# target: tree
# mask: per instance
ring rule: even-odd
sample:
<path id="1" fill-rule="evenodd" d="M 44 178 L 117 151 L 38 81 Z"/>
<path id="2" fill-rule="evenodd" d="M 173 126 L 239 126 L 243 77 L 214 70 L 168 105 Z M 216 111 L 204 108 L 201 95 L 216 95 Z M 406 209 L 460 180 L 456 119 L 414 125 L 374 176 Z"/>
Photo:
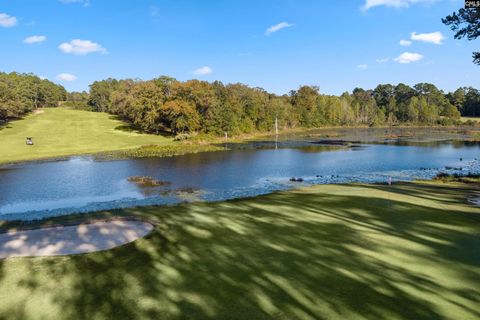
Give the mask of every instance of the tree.
<path id="1" fill-rule="evenodd" d="M 389 84 L 384 84 L 382 85 L 378 85 L 373 91 L 373 95 L 375 99 L 377 104 L 380 107 L 386 107 L 395 96 L 395 88 L 393 85 Z"/>
<path id="2" fill-rule="evenodd" d="M 448 16 L 442 19 L 443 23 L 451 28 L 451 30 L 455 32 L 455 39 L 459 39 L 466 38 L 470 41 L 475 39 L 480 36 L 480 8 L 470 9 L 466 9 L 462 8 L 456 14 L 455 12 Z M 480 52 L 473 52 L 473 62 L 480 65 Z"/>
<path id="3" fill-rule="evenodd" d="M 187 101 L 175 99 L 167 102 L 163 105 L 162 109 L 162 113 L 164 114 L 168 124 L 173 133 L 193 132 L 197 131 L 200 127 L 200 118 L 197 112 L 193 103 Z"/>
<path id="4" fill-rule="evenodd" d="M 471 88 L 466 88 L 465 101 L 463 110 L 464 110 L 463 116 L 479 117 L 480 115 L 480 91 L 476 89 L 469 87 Z"/>
<path id="5" fill-rule="evenodd" d="M 66 100 L 66 91 L 63 87 L 45 79 L 41 79 L 33 74 L 22 74 L 14 73 L 0 73 L 0 121 L 5 121 L 13 118 L 17 118 L 35 109 L 47 107 L 57 107 L 59 102 Z"/>
<path id="6" fill-rule="evenodd" d="M 345 92 L 340 97 L 320 94 L 318 87 L 310 86 L 302 86 L 296 91 L 291 91 L 290 95 L 277 96 L 260 88 L 253 88 L 240 83 L 225 85 L 218 81 L 211 83 L 205 81 L 193 80 L 183 82 L 164 76 L 148 81 L 107 79 L 92 84 L 89 99 L 96 111 L 105 111 L 119 116 L 131 122 L 140 130 L 156 133 L 167 131 L 175 133 L 188 132 L 199 132 L 222 135 L 226 132 L 232 135 L 257 131 L 272 131 L 276 118 L 281 128 L 314 127 L 344 125 L 375 125 L 405 123 L 435 124 L 440 122 L 440 115 L 449 119 L 458 119 L 460 110 L 464 115 L 480 115 L 480 94 L 475 88 L 463 88 L 447 95 L 430 83 L 419 83 L 413 87 L 403 84 L 395 86 L 388 84 L 379 85 L 373 90 L 357 88 L 351 93 Z M 15 96 L 7 98 L 10 104 L 3 104 L 3 114 L 23 103 Z M 72 93 L 69 99 L 85 99 L 84 94 Z M 0 86 L 0 101 L 4 90 Z"/>
<path id="7" fill-rule="evenodd" d="M 101 81 L 95 81 L 90 87 L 90 95 L 89 104 L 93 107 L 95 111 L 104 112 L 109 110 L 110 104 L 110 97 L 111 93 L 117 89 L 118 84 L 118 80 L 109 78 L 109 79 Z"/>
<path id="8" fill-rule="evenodd" d="M 454 106 L 462 113 L 463 111 L 464 106 L 465 102 L 465 89 L 463 88 L 459 88 L 452 93 L 448 93 L 446 96 L 450 104 Z"/>
<path id="9" fill-rule="evenodd" d="M 409 86 L 402 83 L 399 83 L 395 88 L 395 97 L 398 104 L 407 104 L 412 97 L 415 96 L 415 90 L 413 89 Z"/>
<path id="10" fill-rule="evenodd" d="M 412 97 L 409 102 L 404 113 L 403 115 L 402 113 L 402 120 L 405 121 L 413 123 L 417 123 L 419 120 L 419 99 L 416 97 Z"/>
<path id="11" fill-rule="evenodd" d="M 355 98 L 353 103 L 357 105 L 357 119 L 361 124 L 375 125 L 379 124 L 379 116 L 383 113 L 379 113 L 379 109 L 373 96 L 373 90 L 366 90 L 359 88 L 354 88 L 352 96 Z M 383 116 L 384 119 L 384 113 Z"/>
<path id="12" fill-rule="evenodd" d="M 291 91 L 291 101 L 293 106 L 295 110 L 299 115 L 299 121 L 300 125 L 307 127 L 312 127 L 314 120 L 311 115 L 316 108 L 317 104 L 317 99 L 319 95 L 319 88 L 314 86 L 301 86 L 298 91 Z"/>
<path id="13" fill-rule="evenodd" d="M 456 120 L 460 119 L 461 115 L 460 111 L 453 105 L 451 104 L 449 104 L 443 111 L 442 115 L 448 118 Z"/>

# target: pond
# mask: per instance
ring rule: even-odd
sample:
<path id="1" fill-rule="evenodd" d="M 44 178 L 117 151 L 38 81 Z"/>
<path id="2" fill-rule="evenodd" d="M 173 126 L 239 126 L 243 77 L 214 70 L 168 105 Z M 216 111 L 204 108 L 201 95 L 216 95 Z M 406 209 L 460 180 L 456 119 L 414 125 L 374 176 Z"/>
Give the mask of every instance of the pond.
<path id="1" fill-rule="evenodd" d="M 30 220 L 53 216 L 144 205 L 158 205 L 201 200 L 214 201 L 262 194 L 312 184 L 358 182 L 386 182 L 389 176 L 395 181 L 418 179 L 431 179 L 440 171 L 447 172 L 480 173 L 480 145 L 476 143 L 446 142 L 413 145 L 407 144 L 369 144 L 338 146 L 324 146 L 308 142 L 282 141 L 275 149 L 275 144 L 270 142 L 259 142 L 242 146 L 229 151 L 193 154 L 169 158 L 152 158 L 109 161 L 98 161 L 90 157 L 75 157 L 62 161 L 23 163 L 0 168 L 0 220 Z M 145 187 L 131 181 L 130 177 L 148 177 L 164 182 L 154 186 Z M 302 178 L 304 182 L 290 182 L 291 177 Z"/>

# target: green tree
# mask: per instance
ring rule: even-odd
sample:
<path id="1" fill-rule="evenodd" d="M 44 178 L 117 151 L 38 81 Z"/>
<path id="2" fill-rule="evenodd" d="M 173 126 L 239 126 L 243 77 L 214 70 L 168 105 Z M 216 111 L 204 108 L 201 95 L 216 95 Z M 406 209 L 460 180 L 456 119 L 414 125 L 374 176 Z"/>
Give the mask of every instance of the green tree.
<path id="1" fill-rule="evenodd" d="M 197 131 L 200 127 L 200 117 L 193 103 L 187 101 L 175 99 L 167 102 L 162 106 L 162 112 L 165 116 L 170 128 L 173 133 L 193 132 Z"/>
<path id="2" fill-rule="evenodd" d="M 317 106 L 317 99 L 319 95 L 319 88 L 314 86 L 302 86 L 296 91 L 291 91 L 291 101 L 294 108 L 294 112 L 298 113 L 299 125 L 306 127 L 311 127 L 315 121 L 312 116 Z"/>
<path id="3" fill-rule="evenodd" d="M 455 39 L 459 39 L 466 38 L 469 40 L 474 40 L 480 36 L 480 9 L 466 9 L 462 8 L 457 12 L 455 12 L 448 16 L 442 19 L 443 23 L 451 28 L 451 30 L 455 32 Z M 473 62 L 480 65 L 480 52 L 473 52 Z"/>

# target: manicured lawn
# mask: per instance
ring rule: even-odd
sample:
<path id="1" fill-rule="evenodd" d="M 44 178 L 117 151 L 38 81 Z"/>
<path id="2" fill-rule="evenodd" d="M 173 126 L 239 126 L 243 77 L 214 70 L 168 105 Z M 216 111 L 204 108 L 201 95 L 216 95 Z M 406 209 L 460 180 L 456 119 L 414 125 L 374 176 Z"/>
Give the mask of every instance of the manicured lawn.
<path id="1" fill-rule="evenodd" d="M 136 148 L 145 145 L 166 145 L 172 143 L 172 139 L 155 135 L 141 134 L 130 130 L 127 124 L 114 118 L 110 115 L 103 113 L 98 113 L 60 108 L 43 109 L 43 113 L 29 115 L 24 119 L 12 122 L 0 129 L 0 163 L 5 162 L 40 159 L 63 156 Z M 25 144 L 25 137 L 33 137 L 35 145 L 30 147 Z"/>
<path id="2" fill-rule="evenodd" d="M 375 185 L 318 186 L 306 189 L 229 202 L 187 204 L 177 207 L 151 207 L 101 213 L 93 216 L 132 215 L 147 218 L 158 225 L 152 234 L 135 242 L 106 252 L 53 258 L 17 258 L 0 262 L 0 319 L 335 319 L 480 319 L 480 209 L 468 204 L 466 199 L 479 191 L 472 185 L 432 183 L 400 183 L 391 187 Z M 70 217 L 57 220 L 61 222 L 76 219 Z"/>

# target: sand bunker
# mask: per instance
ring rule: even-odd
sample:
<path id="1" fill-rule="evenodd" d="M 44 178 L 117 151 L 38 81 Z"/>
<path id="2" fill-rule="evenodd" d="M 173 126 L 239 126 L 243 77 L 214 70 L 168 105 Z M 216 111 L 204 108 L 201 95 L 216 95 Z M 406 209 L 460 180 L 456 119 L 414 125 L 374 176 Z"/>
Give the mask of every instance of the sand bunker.
<path id="1" fill-rule="evenodd" d="M 76 254 L 82 253 L 93 252 L 110 249 L 133 241 L 146 235 L 154 228 L 152 224 L 145 222 L 129 220 L 113 220 L 70 226 L 39 229 L 34 230 L 16 231 L 0 234 L 0 259 L 15 257 L 38 256 L 50 256 Z"/>

